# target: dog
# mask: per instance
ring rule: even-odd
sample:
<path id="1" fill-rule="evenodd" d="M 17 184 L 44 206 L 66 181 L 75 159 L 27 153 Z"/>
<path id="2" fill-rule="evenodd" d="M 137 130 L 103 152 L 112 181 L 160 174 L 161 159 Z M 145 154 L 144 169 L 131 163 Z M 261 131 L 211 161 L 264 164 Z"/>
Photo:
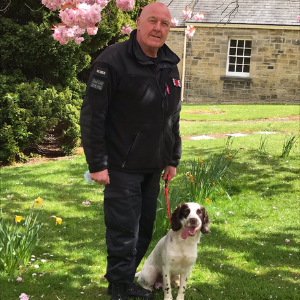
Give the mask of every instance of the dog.
<path id="1" fill-rule="evenodd" d="M 138 283 L 144 288 L 153 291 L 154 286 L 160 282 L 163 281 L 164 300 L 172 300 L 171 283 L 178 283 L 180 279 L 178 294 L 176 300 L 184 300 L 184 296 L 189 275 L 197 258 L 197 245 L 200 241 L 201 234 L 205 234 L 209 233 L 209 218 L 205 208 L 197 203 L 189 202 L 180 204 L 175 210 L 171 217 L 171 230 L 158 243 L 145 262 L 141 271 L 136 274 Z"/>

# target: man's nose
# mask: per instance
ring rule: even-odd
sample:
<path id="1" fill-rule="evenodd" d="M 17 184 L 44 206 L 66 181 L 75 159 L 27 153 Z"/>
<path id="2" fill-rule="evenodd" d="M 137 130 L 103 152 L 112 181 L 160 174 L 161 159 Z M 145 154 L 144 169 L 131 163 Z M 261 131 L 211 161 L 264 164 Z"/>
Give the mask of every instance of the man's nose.
<path id="1" fill-rule="evenodd" d="M 161 21 L 160 23 L 159 21 L 155 23 L 155 27 L 153 28 L 157 31 L 160 31 L 161 29 Z"/>

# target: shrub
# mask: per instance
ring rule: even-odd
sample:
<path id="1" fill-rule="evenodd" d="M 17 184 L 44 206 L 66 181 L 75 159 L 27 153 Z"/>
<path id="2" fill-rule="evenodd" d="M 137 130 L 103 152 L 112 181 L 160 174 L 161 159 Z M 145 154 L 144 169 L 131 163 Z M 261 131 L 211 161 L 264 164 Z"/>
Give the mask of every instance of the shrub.
<path id="1" fill-rule="evenodd" d="M 74 92 L 67 88 L 64 90 L 60 87 L 45 88 L 42 81 L 36 80 L 29 83 L 22 83 L 14 85 L 15 92 L 6 93 L 2 98 L 0 94 L 0 160 L 6 162 L 12 163 L 24 157 L 24 151 L 36 147 L 45 136 L 47 131 L 51 129 L 53 126 L 58 125 L 61 131 L 61 135 L 60 146 L 65 154 L 70 154 L 78 144 L 80 134 L 79 129 L 79 112 L 81 104 L 81 98 L 85 85 L 81 84 L 74 85 L 78 90 Z M 2 75 L 1 82 L 12 81 L 11 77 L 5 78 Z"/>

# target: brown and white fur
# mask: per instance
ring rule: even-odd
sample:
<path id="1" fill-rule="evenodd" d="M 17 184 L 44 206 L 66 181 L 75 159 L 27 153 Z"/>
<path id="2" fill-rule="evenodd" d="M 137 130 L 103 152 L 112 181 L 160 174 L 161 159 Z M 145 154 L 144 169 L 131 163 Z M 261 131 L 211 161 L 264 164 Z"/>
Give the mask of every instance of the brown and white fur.
<path id="1" fill-rule="evenodd" d="M 197 258 L 197 245 L 200 241 L 201 233 L 205 234 L 209 233 L 209 218 L 204 207 L 196 203 L 189 202 L 180 204 L 173 213 L 171 219 L 172 223 L 171 228 L 167 235 L 160 240 L 143 265 L 142 271 L 136 274 L 138 278 L 138 283 L 144 288 L 152 291 L 154 286 L 159 280 L 163 280 L 164 300 L 172 300 L 171 283 L 180 278 L 178 294 L 176 300 L 184 300 L 184 295 L 188 278 L 190 273 Z"/>

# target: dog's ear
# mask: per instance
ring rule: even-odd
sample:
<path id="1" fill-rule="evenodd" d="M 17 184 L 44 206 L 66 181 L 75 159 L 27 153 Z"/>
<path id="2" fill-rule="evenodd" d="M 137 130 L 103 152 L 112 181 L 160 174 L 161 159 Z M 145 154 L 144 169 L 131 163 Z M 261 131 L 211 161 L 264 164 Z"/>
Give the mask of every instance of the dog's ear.
<path id="1" fill-rule="evenodd" d="M 183 204 L 179 204 L 175 210 L 172 214 L 171 219 L 171 227 L 173 231 L 177 231 L 181 229 L 182 226 L 180 220 L 180 213 L 182 205 Z"/>
<path id="2" fill-rule="evenodd" d="M 209 219 L 206 209 L 203 207 L 201 207 L 200 210 L 200 216 L 202 223 L 201 230 L 202 234 L 208 234 L 210 231 L 208 225 L 209 227 Z"/>

